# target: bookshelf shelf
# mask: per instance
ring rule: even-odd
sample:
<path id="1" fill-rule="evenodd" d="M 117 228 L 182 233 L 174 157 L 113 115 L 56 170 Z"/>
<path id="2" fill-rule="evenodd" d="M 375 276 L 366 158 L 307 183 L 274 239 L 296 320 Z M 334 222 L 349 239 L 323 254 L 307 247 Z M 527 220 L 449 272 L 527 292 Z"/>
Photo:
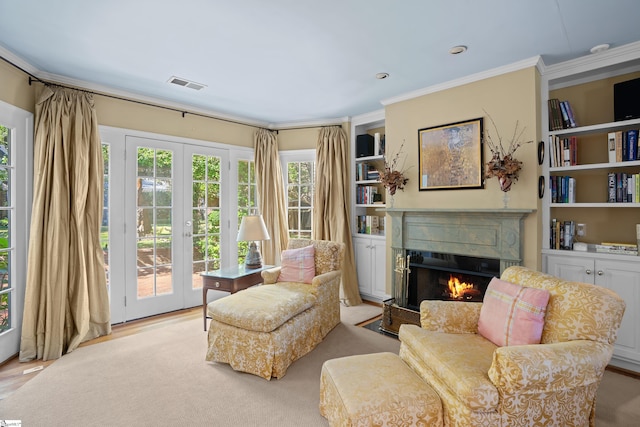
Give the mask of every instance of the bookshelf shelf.
<path id="1" fill-rule="evenodd" d="M 558 136 L 577 136 L 604 133 L 615 130 L 625 130 L 636 129 L 640 127 L 640 119 L 633 119 L 624 121 L 610 122 L 592 125 L 553 131 L 549 131 L 549 135 Z"/>
<path id="2" fill-rule="evenodd" d="M 621 168 L 636 167 L 640 166 L 640 160 L 636 161 L 631 161 L 608 163 L 579 164 L 579 165 L 556 167 L 549 168 L 549 173 L 560 172 L 567 172 L 582 171 L 587 170 Z"/>
<path id="3" fill-rule="evenodd" d="M 597 202 L 595 203 L 550 203 L 549 207 L 556 208 L 640 208 L 640 203 L 611 203 L 605 202 L 601 203 Z"/>

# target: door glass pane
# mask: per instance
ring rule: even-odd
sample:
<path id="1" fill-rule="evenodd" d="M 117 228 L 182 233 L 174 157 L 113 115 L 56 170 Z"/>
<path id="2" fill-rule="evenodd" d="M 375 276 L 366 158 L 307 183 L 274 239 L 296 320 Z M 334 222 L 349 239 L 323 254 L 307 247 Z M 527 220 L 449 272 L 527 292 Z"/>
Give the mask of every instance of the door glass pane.
<path id="1" fill-rule="evenodd" d="M 12 282 L 11 261 L 11 257 L 14 250 L 11 246 L 11 236 L 12 216 L 11 193 L 12 185 L 11 174 L 12 170 L 11 147 L 11 133 L 9 128 L 0 125 L 0 334 L 13 326 L 13 315 L 15 308 L 13 305 L 13 297 L 15 290 Z"/>
<path id="2" fill-rule="evenodd" d="M 255 171 L 255 165 L 254 161 L 244 160 L 238 160 L 238 197 L 237 201 L 238 211 L 238 228 L 241 223 L 243 217 L 249 214 L 250 209 L 257 207 Z M 249 242 L 245 241 L 241 241 L 236 243 L 238 244 L 238 265 L 244 264 Z M 260 244 L 260 242 L 255 243 Z"/>
<path id="3" fill-rule="evenodd" d="M 172 169 L 173 153 L 169 150 L 138 147 L 137 152 L 137 222 L 136 226 L 137 238 L 137 298 L 146 298 L 154 296 L 173 293 L 172 272 L 172 251 Z"/>
<path id="4" fill-rule="evenodd" d="M 313 219 L 312 215 L 313 207 L 314 162 L 310 161 L 302 161 L 300 162 L 287 162 L 287 196 L 289 236 L 293 238 L 310 238 Z"/>
<path id="5" fill-rule="evenodd" d="M 221 186 L 220 177 L 220 157 L 200 154 L 193 154 L 192 159 L 192 226 L 193 242 L 192 289 L 202 288 L 202 281 L 199 275 L 201 272 L 214 270 L 220 268 L 220 215 L 221 211 L 220 200 L 220 190 Z"/>

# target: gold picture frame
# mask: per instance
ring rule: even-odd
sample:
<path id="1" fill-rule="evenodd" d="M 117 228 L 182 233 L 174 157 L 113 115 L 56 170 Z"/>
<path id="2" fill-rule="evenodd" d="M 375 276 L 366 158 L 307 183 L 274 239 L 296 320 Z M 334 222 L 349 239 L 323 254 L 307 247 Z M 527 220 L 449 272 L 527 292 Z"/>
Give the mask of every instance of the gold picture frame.
<path id="1" fill-rule="evenodd" d="M 426 128 L 418 129 L 419 149 L 419 191 L 432 190 L 473 189 L 484 188 L 483 169 L 483 146 L 482 142 L 483 128 L 483 117 L 475 119 Z"/>

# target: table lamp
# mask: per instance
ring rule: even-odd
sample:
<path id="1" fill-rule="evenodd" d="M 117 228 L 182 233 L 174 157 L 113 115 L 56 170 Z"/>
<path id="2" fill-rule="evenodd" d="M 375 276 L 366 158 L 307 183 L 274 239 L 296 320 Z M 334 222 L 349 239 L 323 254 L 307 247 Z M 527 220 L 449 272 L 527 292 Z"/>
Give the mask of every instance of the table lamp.
<path id="1" fill-rule="evenodd" d="M 269 240 L 270 237 L 263 219 L 261 215 L 257 214 L 250 215 L 242 217 L 241 225 L 238 232 L 237 241 L 248 241 L 250 242 L 248 251 L 245 258 L 245 264 L 246 268 L 258 268 L 262 267 L 262 258 L 255 241 Z"/>

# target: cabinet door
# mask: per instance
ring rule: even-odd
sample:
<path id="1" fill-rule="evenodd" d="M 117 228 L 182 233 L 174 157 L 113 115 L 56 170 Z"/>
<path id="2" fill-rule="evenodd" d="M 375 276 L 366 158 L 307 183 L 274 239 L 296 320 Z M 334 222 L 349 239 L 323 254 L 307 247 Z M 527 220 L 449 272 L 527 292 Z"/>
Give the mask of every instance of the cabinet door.
<path id="1" fill-rule="evenodd" d="M 640 317 L 640 267 L 639 263 L 611 260 L 597 260 L 596 265 L 596 284 L 614 291 L 626 302 L 626 308 L 614 347 L 614 357 L 634 361 L 640 363 Z"/>
<path id="2" fill-rule="evenodd" d="M 372 280 L 372 291 L 374 296 L 383 299 L 383 300 L 388 298 L 386 291 L 386 242 L 382 240 L 372 240 L 371 245 L 371 260 L 372 264 L 371 268 Z"/>
<path id="3" fill-rule="evenodd" d="M 370 246 L 371 244 L 371 239 L 365 238 L 353 238 L 354 252 L 358 281 L 358 286 L 361 294 L 372 295 L 372 291 L 373 287 L 371 277 L 372 277 L 371 254 Z"/>
<path id="4" fill-rule="evenodd" d="M 547 273 L 560 278 L 571 281 L 575 281 L 587 283 L 594 283 L 594 260 L 590 258 L 585 258 L 569 256 L 560 256 L 555 255 L 547 257 Z"/>

